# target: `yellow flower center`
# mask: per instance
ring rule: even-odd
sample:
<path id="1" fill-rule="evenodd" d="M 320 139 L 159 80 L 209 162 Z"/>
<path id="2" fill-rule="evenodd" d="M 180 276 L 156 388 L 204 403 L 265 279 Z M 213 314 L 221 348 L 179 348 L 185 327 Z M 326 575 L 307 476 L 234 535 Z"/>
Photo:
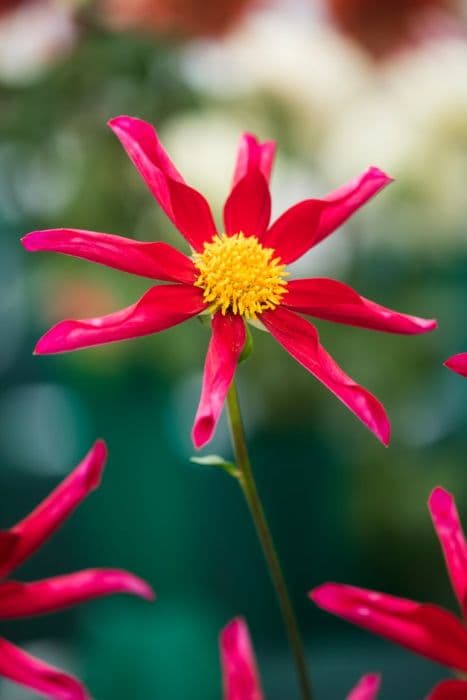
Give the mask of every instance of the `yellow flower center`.
<path id="1" fill-rule="evenodd" d="M 246 237 L 240 232 L 230 236 L 223 234 L 217 235 L 209 242 L 205 243 L 203 252 L 193 254 L 193 260 L 200 273 L 194 285 L 204 289 L 204 300 L 209 303 L 211 312 L 220 310 L 224 316 L 228 313 L 239 314 L 249 319 L 254 319 L 264 311 L 274 309 L 280 302 L 287 288 L 285 267 L 275 255 L 275 249 L 263 247 L 255 236 Z"/>

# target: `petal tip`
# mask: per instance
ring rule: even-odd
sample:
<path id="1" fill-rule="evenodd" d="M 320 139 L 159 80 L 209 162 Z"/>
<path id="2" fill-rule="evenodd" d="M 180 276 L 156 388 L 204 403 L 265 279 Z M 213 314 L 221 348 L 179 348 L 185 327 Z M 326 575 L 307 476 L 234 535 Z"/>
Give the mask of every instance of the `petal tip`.
<path id="1" fill-rule="evenodd" d="M 108 449 L 105 441 L 99 438 L 90 449 L 83 461 L 83 469 L 88 490 L 94 490 L 100 485 L 102 474 L 104 470 L 108 455 Z"/>
<path id="2" fill-rule="evenodd" d="M 201 449 L 211 440 L 215 426 L 215 422 L 211 416 L 199 417 L 192 429 L 192 440 L 196 449 Z"/>
<path id="3" fill-rule="evenodd" d="M 447 511 L 452 507 L 454 500 L 453 495 L 442 487 L 438 486 L 432 490 L 428 500 L 428 505 L 430 512 L 438 517 L 442 516 Z"/>

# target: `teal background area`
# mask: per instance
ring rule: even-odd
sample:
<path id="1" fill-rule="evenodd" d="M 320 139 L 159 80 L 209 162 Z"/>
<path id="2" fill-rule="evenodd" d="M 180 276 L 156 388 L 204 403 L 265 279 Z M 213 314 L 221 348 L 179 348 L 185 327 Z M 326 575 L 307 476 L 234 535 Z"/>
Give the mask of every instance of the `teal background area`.
<path id="1" fill-rule="evenodd" d="M 155 604 L 122 597 L 94 602 L 57 616 L 2 624 L 3 635 L 81 676 L 97 700 L 221 698 L 217 637 L 220 630 L 234 616 L 243 614 L 249 623 L 268 700 L 286 700 L 298 697 L 279 612 L 249 517 L 237 485 L 224 473 L 189 463 L 193 451 L 189 436 L 199 394 L 208 331 L 196 320 L 154 337 L 62 356 L 32 357 L 35 340 L 56 320 L 75 308 L 97 315 L 130 303 L 151 283 L 66 257 L 26 254 L 18 240 L 28 230 L 66 225 L 171 242 L 186 250 L 185 244 L 169 226 L 104 122 L 119 113 L 138 115 L 163 128 L 177 115 L 202 109 L 208 98 L 188 83 L 180 67 L 178 46 L 151 38 L 112 34 L 96 29 L 87 33 L 71 54 L 29 85 L 0 87 L 0 526 L 6 528 L 35 506 L 82 457 L 97 436 L 105 438 L 111 451 L 103 483 L 45 548 L 18 572 L 19 579 L 29 580 L 94 566 L 125 567 L 149 580 L 158 594 Z M 341 234 L 353 239 L 350 261 L 341 278 L 381 304 L 439 319 L 442 330 L 424 337 L 398 337 L 319 322 L 323 343 L 349 373 L 383 400 L 394 425 L 392 447 L 385 449 L 327 392 L 264 333 L 254 331 L 255 353 L 237 372 L 254 468 L 296 607 L 319 700 L 342 699 L 364 672 L 383 671 L 382 700 L 422 698 L 447 671 L 318 611 L 306 596 L 311 588 L 327 580 L 351 583 L 456 608 L 425 502 L 437 483 L 453 491 L 467 523 L 466 464 L 467 383 L 441 366 L 449 355 L 467 348 L 467 246 L 437 254 L 407 246 L 407 250 L 368 247 L 359 237 L 359 216 Z M 263 103 L 270 116 L 266 137 L 276 137 L 284 150 L 296 158 L 286 127 Z M 382 240 L 392 235 L 392 220 L 380 213 L 375 202 L 373 238 Z M 225 418 L 207 452 L 231 456 Z M 1 682 L 0 697 L 12 700 L 30 695 Z M 58 185 L 69 186 L 72 194 L 57 200 Z M 245 109 L 245 129 L 254 122 Z"/>

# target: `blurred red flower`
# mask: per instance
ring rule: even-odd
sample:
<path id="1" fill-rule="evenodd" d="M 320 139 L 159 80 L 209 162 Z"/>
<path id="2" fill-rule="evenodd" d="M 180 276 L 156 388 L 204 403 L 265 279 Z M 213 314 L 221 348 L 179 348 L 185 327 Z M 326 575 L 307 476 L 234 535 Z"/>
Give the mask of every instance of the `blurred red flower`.
<path id="1" fill-rule="evenodd" d="M 398 313 L 365 298 L 345 284 L 326 278 L 286 280 L 286 267 L 331 234 L 356 211 L 392 180 L 385 173 L 373 167 L 322 199 L 307 199 L 290 208 L 270 226 L 271 198 L 268 184 L 273 162 L 275 145 L 272 141 L 261 144 L 250 134 L 243 135 L 237 157 L 233 186 L 224 207 L 225 233 L 218 233 L 208 202 L 201 194 L 186 184 L 163 148 L 153 127 L 142 120 L 124 116 L 111 120 L 110 125 L 161 207 L 192 247 L 192 257 L 187 256 L 163 242 L 145 243 L 109 234 L 73 229 L 54 229 L 31 232 L 21 240 L 28 251 L 53 251 L 75 256 L 131 273 L 172 283 L 152 287 L 133 305 L 112 314 L 91 319 L 63 321 L 52 328 L 39 341 L 34 352 L 41 354 L 64 352 L 159 332 L 200 314 L 212 315 L 212 335 L 207 353 L 201 397 L 193 429 L 193 440 L 196 447 L 204 446 L 212 437 L 246 340 L 245 320 L 258 324 L 270 333 L 285 350 L 333 393 L 385 444 L 389 443 L 390 425 L 383 406 L 373 395 L 345 374 L 320 343 L 317 329 L 301 315 L 392 333 L 416 334 L 434 330 L 437 322 Z"/>
<path id="2" fill-rule="evenodd" d="M 201 3 L 197 0 L 100 0 L 101 13 L 111 28 L 126 30 L 137 30 L 147 32 L 171 32 L 185 36 L 208 36 L 222 34 L 240 19 L 252 4 L 252 0 L 205 0 Z"/>
<path id="3" fill-rule="evenodd" d="M 264 695 L 261 686 L 255 657 L 246 622 L 241 618 L 235 618 L 222 631 L 220 637 L 220 647 L 223 676 L 224 700 L 264 700 Z M 359 682 L 347 697 L 347 700 L 375 700 L 379 691 L 380 677 L 376 674 L 369 674 L 361 678 Z"/>
<path id="4" fill-rule="evenodd" d="M 423 32 L 425 22 L 430 22 L 434 29 L 442 17 L 454 16 L 459 4 L 459 0 L 387 0 L 380 2 L 373 0 L 325 0 L 331 18 L 342 31 L 354 39 L 374 56 L 380 57 L 406 43 L 418 39 Z"/>
<path id="5" fill-rule="evenodd" d="M 462 620 L 450 612 L 433 604 L 425 604 L 365 589 L 334 583 L 327 583 L 311 591 L 310 598 L 321 608 L 374 633 L 378 634 L 419 654 L 459 672 L 467 673 L 467 626 L 465 621 L 467 614 L 467 544 L 453 496 L 442 488 L 438 487 L 433 490 L 428 503 L 434 526 L 442 548 L 449 576 L 462 613 Z M 427 700 L 464 700 L 467 696 L 467 681 L 452 680 L 442 682 L 432 692 Z"/>
<path id="6" fill-rule="evenodd" d="M 62 524 L 88 495 L 93 490 L 98 487 L 107 456 L 106 444 L 98 440 L 83 460 L 65 480 L 31 513 L 9 530 L 0 532 L 0 619 L 21 618 L 55 612 L 95 598 L 117 593 L 128 593 L 152 600 L 154 595 L 148 584 L 131 574 L 121 570 L 111 569 L 91 569 L 29 583 L 4 579 L 38 550 L 42 545 Z M 31 656 L 4 639 L 0 637 L 0 675 L 46 696 L 60 700 L 88 700 L 89 696 L 83 685 L 75 678 Z"/>

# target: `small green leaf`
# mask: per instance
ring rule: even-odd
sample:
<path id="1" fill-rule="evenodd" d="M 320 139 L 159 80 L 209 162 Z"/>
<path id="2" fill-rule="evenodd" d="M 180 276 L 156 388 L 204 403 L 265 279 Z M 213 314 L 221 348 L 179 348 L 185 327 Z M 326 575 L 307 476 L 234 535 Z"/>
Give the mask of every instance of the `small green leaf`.
<path id="1" fill-rule="evenodd" d="M 202 456 L 194 456 L 190 458 L 191 462 L 199 465 L 220 468 L 227 472 L 230 475 L 236 478 L 240 477 L 239 476 L 239 471 L 235 464 L 227 461 L 219 455 L 206 455 Z"/>

